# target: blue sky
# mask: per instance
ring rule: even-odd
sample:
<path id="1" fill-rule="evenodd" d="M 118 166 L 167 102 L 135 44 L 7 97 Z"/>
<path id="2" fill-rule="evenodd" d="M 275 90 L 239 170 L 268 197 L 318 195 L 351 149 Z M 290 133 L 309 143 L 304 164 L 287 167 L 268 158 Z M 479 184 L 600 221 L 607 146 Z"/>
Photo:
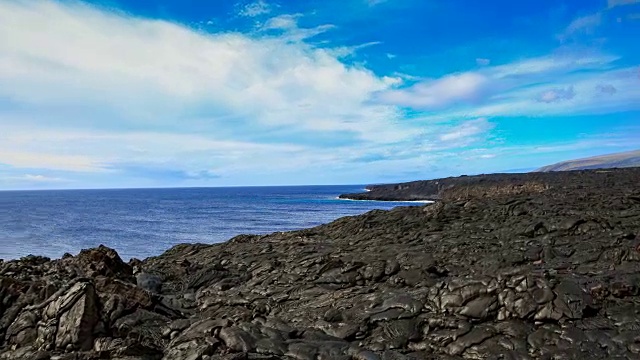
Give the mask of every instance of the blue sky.
<path id="1" fill-rule="evenodd" d="M 640 149 L 640 0 L 528 1 L 398 0 L 224 1 L 196 0 L 127 0 L 83 1 L 5 0 L 0 2 L 0 189 L 268 185 L 291 184 L 357 184 L 400 181 L 489 172 L 527 170 L 570 158 Z"/>

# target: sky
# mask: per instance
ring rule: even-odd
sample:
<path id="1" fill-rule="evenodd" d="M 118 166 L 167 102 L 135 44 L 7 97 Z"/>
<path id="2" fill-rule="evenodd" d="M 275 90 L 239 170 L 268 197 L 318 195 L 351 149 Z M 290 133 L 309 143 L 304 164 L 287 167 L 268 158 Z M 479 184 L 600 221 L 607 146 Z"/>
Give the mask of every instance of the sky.
<path id="1" fill-rule="evenodd" d="M 333 184 L 362 184 L 404 181 L 479 173 L 528 171 L 560 160 L 640 149 L 640 0 L 485 0 L 280 0 L 236 1 L 186 0 L 116 0 L 90 1 L 0 0 L 0 189 L 105 188 Z"/>

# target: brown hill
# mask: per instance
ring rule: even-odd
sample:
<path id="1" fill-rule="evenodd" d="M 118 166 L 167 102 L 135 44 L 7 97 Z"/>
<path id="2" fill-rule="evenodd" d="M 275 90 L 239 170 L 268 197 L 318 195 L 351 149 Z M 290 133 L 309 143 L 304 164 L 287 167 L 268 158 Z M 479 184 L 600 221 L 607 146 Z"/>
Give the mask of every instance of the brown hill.
<path id="1" fill-rule="evenodd" d="M 635 151 L 625 152 L 572 160 L 566 161 L 543 167 L 537 170 L 539 172 L 559 171 L 578 170 L 598 169 L 609 168 L 617 168 L 640 167 L 640 150 Z"/>

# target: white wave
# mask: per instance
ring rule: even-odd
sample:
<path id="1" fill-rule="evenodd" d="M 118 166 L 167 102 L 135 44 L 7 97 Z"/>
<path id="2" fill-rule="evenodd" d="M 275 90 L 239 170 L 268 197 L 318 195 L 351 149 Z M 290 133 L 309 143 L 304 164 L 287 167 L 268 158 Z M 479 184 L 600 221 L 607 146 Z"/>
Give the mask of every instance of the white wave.
<path id="1" fill-rule="evenodd" d="M 430 204 L 435 202 L 436 201 L 426 200 L 409 200 L 399 201 L 377 200 L 353 199 L 341 198 L 338 196 L 333 199 L 347 201 L 369 202 L 391 203 L 419 203 Z"/>

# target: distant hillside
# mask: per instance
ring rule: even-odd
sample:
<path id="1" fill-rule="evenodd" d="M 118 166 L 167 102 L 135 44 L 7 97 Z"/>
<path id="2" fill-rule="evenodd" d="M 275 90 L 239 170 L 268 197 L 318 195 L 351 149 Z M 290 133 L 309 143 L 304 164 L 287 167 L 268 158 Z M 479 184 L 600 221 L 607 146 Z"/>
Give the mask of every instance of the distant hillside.
<path id="1" fill-rule="evenodd" d="M 640 167 L 640 150 L 611 154 L 587 158 L 566 161 L 543 167 L 537 170 L 538 172 L 561 171 L 598 169 L 607 168 L 617 168 Z"/>

